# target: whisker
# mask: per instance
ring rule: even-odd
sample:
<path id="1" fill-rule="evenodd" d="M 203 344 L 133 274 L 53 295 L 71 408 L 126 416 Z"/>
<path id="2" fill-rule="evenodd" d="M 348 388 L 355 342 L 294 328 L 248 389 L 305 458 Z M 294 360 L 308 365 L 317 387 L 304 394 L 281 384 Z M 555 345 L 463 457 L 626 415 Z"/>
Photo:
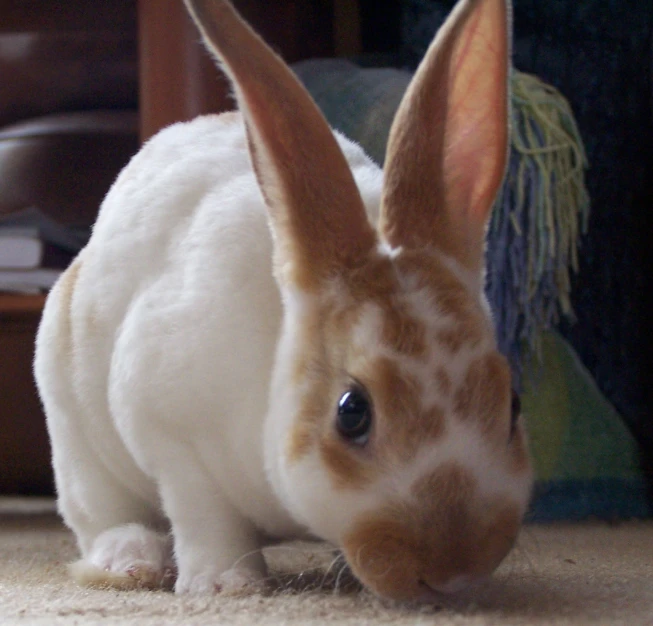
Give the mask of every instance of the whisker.
<path id="1" fill-rule="evenodd" d="M 336 577 L 334 589 L 334 593 L 340 591 L 340 585 L 341 577 L 345 574 L 350 574 L 350 569 L 346 561 L 342 560 L 344 561 L 341 568 Z"/>
<path id="2" fill-rule="evenodd" d="M 257 554 L 262 553 L 262 549 L 260 547 L 259 549 L 253 550 L 247 553 L 246 553 L 238 558 L 231 567 L 234 569 L 244 560 L 252 556 Z"/>
<path id="3" fill-rule="evenodd" d="M 319 588 L 321 591 L 329 576 L 329 575 L 334 567 L 341 559 L 344 560 L 344 556 L 341 552 L 335 556 L 335 557 L 331 562 L 328 567 L 325 571 L 322 577 L 321 584 L 320 582 Z"/>

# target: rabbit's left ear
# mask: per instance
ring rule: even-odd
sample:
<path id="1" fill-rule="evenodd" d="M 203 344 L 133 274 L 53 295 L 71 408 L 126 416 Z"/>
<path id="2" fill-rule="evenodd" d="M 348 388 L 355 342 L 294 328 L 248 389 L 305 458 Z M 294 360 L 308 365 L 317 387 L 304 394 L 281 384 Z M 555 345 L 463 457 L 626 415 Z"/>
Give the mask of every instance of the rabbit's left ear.
<path id="1" fill-rule="evenodd" d="M 386 159 L 386 173 L 381 212 L 381 231 L 392 245 L 413 248 L 435 246 L 456 259 L 470 270 L 480 270 L 483 264 L 484 240 L 487 221 L 505 172 L 508 144 L 508 98 L 510 9 L 508 0 L 460 0 L 429 47 L 402 101 L 391 128 Z"/>
<path id="2" fill-rule="evenodd" d="M 245 120 L 250 152 L 257 180 L 268 206 L 275 244 L 276 275 L 284 281 L 309 291 L 319 288 L 324 281 L 364 262 L 377 243 L 376 233 L 368 220 L 363 202 L 346 159 L 325 119 L 305 89 L 286 65 L 241 18 L 227 0 L 184 0 L 202 33 L 208 47 L 213 51 L 232 82 L 239 108 Z"/>

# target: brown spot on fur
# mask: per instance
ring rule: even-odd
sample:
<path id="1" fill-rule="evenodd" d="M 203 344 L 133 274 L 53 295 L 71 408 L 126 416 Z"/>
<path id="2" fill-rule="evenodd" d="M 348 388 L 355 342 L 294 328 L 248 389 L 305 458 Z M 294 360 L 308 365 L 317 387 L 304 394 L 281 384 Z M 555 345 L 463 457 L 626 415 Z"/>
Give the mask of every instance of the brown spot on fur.
<path id="1" fill-rule="evenodd" d="M 450 328 L 439 330 L 435 339 L 453 354 L 466 345 L 474 346 L 481 342 L 488 332 L 487 320 L 480 306 L 478 296 L 470 293 L 467 288 L 453 272 L 435 254 L 424 251 L 407 251 L 398 256 L 397 263 L 401 271 L 417 280 L 418 288 L 431 292 L 438 314 L 452 319 L 454 325 Z"/>
<path id="2" fill-rule="evenodd" d="M 436 341 L 450 353 L 456 353 L 461 350 L 465 342 L 465 334 L 462 326 L 458 325 L 452 328 L 440 329 L 436 332 Z"/>
<path id="3" fill-rule="evenodd" d="M 318 308 L 313 314 L 308 314 L 304 317 L 301 329 L 302 334 L 299 339 L 305 347 L 294 365 L 291 383 L 295 388 L 303 390 L 300 406 L 286 444 L 286 454 L 289 462 L 298 462 L 308 453 L 317 441 L 326 415 L 330 415 L 333 409 L 328 404 L 330 400 L 330 387 L 333 382 L 334 374 L 324 353 L 322 335 L 324 331 L 321 312 Z"/>
<path id="4" fill-rule="evenodd" d="M 450 395 L 452 388 L 452 384 L 451 379 L 445 369 L 441 368 L 436 371 L 436 382 L 438 389 L 443 396 L 447 396 Z"/>
<path id="5" fill-rule="evenodd" d="M 449 462 L 440 466 L 433 472 L 417 480 L 412 488 L 412 493 L 429 510 L 439 508 L 439 503 L 443 502 L 447 503 L 447 515 L 435 520 L 435 529 L 442 531 L 447 526 L 457 527 L 462 530 L 461 524 L 463 520 L 454 519 L 463 515 L 466 506 L 471 500 L 476 488 L 476 480 L 466 469 L 454 462 Z M 429 525 L 433 524 L 434 520 L 430 520 Z"/>
<path id="6" fill-rule="evenodd" d="M 356 577 L 367 587 L 376 593 L 397 600 L 404 601 L 416 598 L 420 592 L 417 573 L 421 562 L 419 546 L 415 540 L 415 536 L 398 521 L 395 515 L 382 513 L 378 515 L 371 515 L 356 522 L 352 530 L 343 538 L 342 547 L 348 562 Z"/>
<path id="7" fill-rule="evenodd" d="M 412 314 L 402 297 L 395 267 L 390 259 L 379 255 L 371 260 L 366 266 L 351 274 L 347 280 L 347 286 L 353 298 L 359 303 L 372 302 L 380 308 L 382 316 L 382 333 L 381 340 L 392 349 L 400 353 L 410 356 L 419 357 L 425 354 L 427 347 L 426 329 L 423 323 Z"/>
<path id="8" fill-rule="evenodd" d="M 439 329 L 436 333 L 436 341 L 443 347 L 450 352 L 455 354 L 461 350 L 465 346 L 472 348 L 477 347 L 482 341 L 485 335 L 482 320 L 478 317 L 475 319 L 467 316 L 454 326 L 447 328 Z"/>
<path id="9" fill-rule="evenodd" d="M 430 344 L 424 321 L 415 316 L 400 295 L 399 281 L 401 276 L 412 281 L 414 289 L 430 298 L 433 304 L 433 315 L 452 317 L 456 326 L 438 332 L 436 339 L 452 352 L 456 352 L 466 345 L 473 347 L 482 341 L 489 331 L 485 315 L 480 308 L 478 298 L 471 294 L 454 273 L 433 253 L 425 251 L 403 251 L 394 261 L 382 256 L 374 258 L 347 279 L 347 285 L 357 302 L 372 302 L 381 308 L 383 318 L 382 339 L 386 344 L 399 353 L 418 358 L 425 356 Z"/>
<path id="10" fill-rule="evenodd" d="M 366 264 L 352 271 L 345 277 L 347 289 L 351 295 L 358 303 L 372 301 L 377 303 L 386 301 L 397 292 L 398 282 L 393 263 L 390 259 L 379 254 L 374 254 L 369 257 Z"/>
<path id="11" fill-rule="evenodd" d="M 419 381 L 401 370 L 397 363 L 388 358 L 380 358 L 370 364 L 368 386 L 375 404 L 375 413 L 383 417 L 379 431 L 379 444 L 382 448 L 379 453 L 401 462 L 413 458 L 416 450 L 426 441 L 434 441 L 442 436 L 445 426 L 444 410 L 436 406 L 425 410 L 421 404 L 422 387 Z"/>
<path id="12" fill-rule="evenodd" d="M 319 446 L 320 454 L 334 482 L 335 487 L 342 489 L 360 489 L 375 479 L 377 475 L 374 466 L 359 459 L 360 452 L 337 438 L 337 435 L 322 437 Z"/>
<path id="13" fill-rule="evenodd" d="M 330 376 L 328 370 L 320 371 L 324 364 L 316 358 L 311 359 L 309 354 L 297 365 L 295 374 L 296 384 L 300 385 L 306 389 L 300 409 L 290 433 L 286 446 L 286 453 L 288 460 L 292 463 L 300 461 L 304 456 L 308 454 L 319 438 L 325 416 L 333 415 L 333 409 L 326 404 L 329 398 Z"/>
<path id="14" fill-rule="evenodd" d="M 473 362 L 470 366 L 463 384 L 456 392 L 454 398 L 454 409 L 461 418 L 478 420 L 485 432 L 498 428 L 508 437 L 508 426 L 511 377 L 509 367 L 504 357 L 496 352 L 491 352 Z M 505 415 L 505 420 L 497 419 Z"/>
<path id="15" fill-rule="evenodd" d="M 469 293 L 459 280 L 451 276 L 452 279 L 438 285 L 437 292 L 437 302 L 439 311 L 446 316 L 454 317 L 454 319 L 463 321 L 475 308 Z"/>
<path id="16" fill-rule="evenodd" d="M 424 438 L 420 441 L 432 441 L 441 437 L 445 429 L 445 413 L 443 408 L 436 405 L 424 411 L 423 412 L 420 420 L 422 424 Z"/>
<path id="17" fill-rule="evenodd" d="M 395 361 L 389 358 L 381 357 L 373 363 L 373 395 L 384 412 L 388 414 L 388 419 L 395 419 L 414 415 L 418 413 L 420 408 L 419 400 L 420 388 L 418 381 L 401 370 Z"/>
<path id="18" fill-rule="evenodd" d="M 389 307 L 383 310 L 383 320 L 382 341 L 395 351 L 413 357 L 422 357 L 426 352 L 427 348 L 426 337 L 427 333 L 424 324 L 410 315 L 406 307 L 399 306 Z"/>
<path id="19" fill-rule="evenodd" d="M 291 463 L 296 463 L 306 456 L 312 447 L 314 439 L 313 434 L 313 430 L 307 416 L 303 415 L 297 422 L 291 430 L 286 446 L 286 454 L 287 460 Z"/>
<path id="20" fill-rule="evenodd" d="M 493 571 L 511 548 L 521 524 L 521 516 L 518 507 L 505 498 L 480 499 L 476 490 L 476 481 L 464 468 L 455 463 L 447 463 L 416 482 L 413 488 L 414 503 L 396 502 L 375 513 L 360 518 L 343 540 L 343 548 L 353 570 L 363 583 L 378 593 L 399 600 L 416 599 L 424 590 L 418 581 L 422 580 L 434 587 L 440 586 L 459 576 L 477 577 L 487 575 Z"/>
<path id="21" fill-rule="evenodd" d="M 437 253 L 426 250 L 415 251 L 411 250 L 405 250 L 394 260 L 399 271 L 416 279 L 418 288 L 429 289 L 436 295 L 442 313 L 458 316 L 466 310 L 470 296 L 466 288 L 452 270 L 447 267 L 439 257 Z"/>

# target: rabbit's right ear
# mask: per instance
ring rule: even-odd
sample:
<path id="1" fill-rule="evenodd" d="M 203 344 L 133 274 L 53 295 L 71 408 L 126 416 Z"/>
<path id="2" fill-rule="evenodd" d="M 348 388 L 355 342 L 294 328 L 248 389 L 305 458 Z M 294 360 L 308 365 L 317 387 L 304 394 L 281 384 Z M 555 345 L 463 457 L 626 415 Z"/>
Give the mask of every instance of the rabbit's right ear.
<path id="1" fill-rule="evenodd" d="M 377 236 L 367 217 L 363 202 L 346 159 L 325 119 L 305 89 L 287 66 L 240 17 L 227 0 L 185 0 L 186 5 L 203 35 L 206 44 L 215 55 L 232 82 L 239 108 L 244 118 L 252 161 L 259 185 L 268 205 L 275 242 L 275 274 L 284 281 L 309 291 L 319 288 L 324 281 L 364 262 L 377 244 Z"/>
<path id="2" fill-rule="evenodd" d="M 468 269 L 475 271 L 482 269 L 485 231 L 491 209 L 505 172 L 508 144 L 508 88 L 510 41 L 510 13 L 508 0 L 460 0 L 434 39 L 408 88 L 393 122 L 388 144 L 381 216 L 381 231 L 393 246 L 416 248 L 435 246 L 457 260 Z"/>

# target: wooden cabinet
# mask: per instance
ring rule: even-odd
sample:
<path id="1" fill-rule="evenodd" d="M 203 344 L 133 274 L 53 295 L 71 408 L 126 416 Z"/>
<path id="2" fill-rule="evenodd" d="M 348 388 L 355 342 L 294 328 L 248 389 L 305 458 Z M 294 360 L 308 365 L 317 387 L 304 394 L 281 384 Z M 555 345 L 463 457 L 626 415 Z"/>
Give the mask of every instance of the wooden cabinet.
<path id="1" fill-rule="evenodd" d="M 47 494 L 52 492 L 52 478 L 50 466 L 50 452 L 45 423 L 32 374 L 33 347 L 37 327 L 44 301 L 44 296 L 25 296 L 0 294 L 0 493 L 27 494 Z"/>

